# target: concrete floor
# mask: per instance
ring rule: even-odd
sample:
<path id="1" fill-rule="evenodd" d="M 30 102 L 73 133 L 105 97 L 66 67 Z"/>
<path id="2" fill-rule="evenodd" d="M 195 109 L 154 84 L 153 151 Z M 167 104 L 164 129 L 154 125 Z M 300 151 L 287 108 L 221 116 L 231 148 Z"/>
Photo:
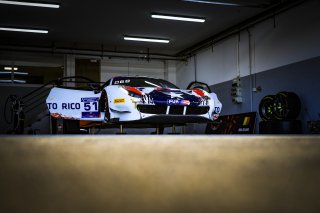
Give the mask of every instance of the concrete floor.
<path id="1" fill-rule="evenodd" d="M 77 136 L 55 137 L 2 137 L 0 143 L 0 213 L 24 213 L 91 212 L 140 212 L 195 212 L 199 213 L 208 212 L 320 212 L 320 137 L 305 136 L 160 136 Z"/>

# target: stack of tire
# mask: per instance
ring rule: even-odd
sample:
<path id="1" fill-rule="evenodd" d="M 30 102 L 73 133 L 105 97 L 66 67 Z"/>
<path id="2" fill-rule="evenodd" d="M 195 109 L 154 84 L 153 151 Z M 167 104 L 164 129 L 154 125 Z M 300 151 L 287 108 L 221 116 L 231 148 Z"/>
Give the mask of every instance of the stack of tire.
<path id="1" fill-rule="evenodd" d="M 301 104 L 299 96 L 292 92 L 288 92 L 284 91 L 278 93 L 275 95 L 268 95 L 264 97 L 261 101 L 259 105 L 259 113 L 262 120 L 259 124 L 259 134 L 298 134 L 302 133 L 301 121 L 296 119 L 300 113 L 301 108 Z"/>

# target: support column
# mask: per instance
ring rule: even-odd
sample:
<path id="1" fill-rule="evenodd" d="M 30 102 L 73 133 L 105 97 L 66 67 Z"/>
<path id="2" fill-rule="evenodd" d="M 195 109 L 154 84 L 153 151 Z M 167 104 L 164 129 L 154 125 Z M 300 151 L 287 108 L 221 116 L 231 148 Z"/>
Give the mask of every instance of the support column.
<path id="1" fill-rule="evenodd" d="M 164 76 L 165 80 L 166 80 L 174 84 L 176 84 L 176 62 L 174 61 L 165 61 L 164 64 L 164 71 L 165 69 Z"/>
<path id="2" fill-rule="evenodd" d="M 65 55 L 64 58 L 64 77 L 74 76 L 76 75 L 75 70 L 75 56 L 73 55 Z M 65 86 L 71 87 L 75 87 L 75 83 L 64 83 Z"/>

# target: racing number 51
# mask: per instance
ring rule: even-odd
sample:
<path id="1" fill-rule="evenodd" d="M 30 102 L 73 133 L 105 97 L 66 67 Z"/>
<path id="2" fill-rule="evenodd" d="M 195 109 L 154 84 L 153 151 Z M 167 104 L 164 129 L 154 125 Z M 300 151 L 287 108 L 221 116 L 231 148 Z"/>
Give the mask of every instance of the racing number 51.
<path id="1" fill-rule="evenodd" d="M 93 111 L 97 111 L 98 110 L 98 106 L 97 102 L 86 102 L 85 101 L 84 106 L 85 111 L 90 111 L 92 107 L 94 107 Z"/>

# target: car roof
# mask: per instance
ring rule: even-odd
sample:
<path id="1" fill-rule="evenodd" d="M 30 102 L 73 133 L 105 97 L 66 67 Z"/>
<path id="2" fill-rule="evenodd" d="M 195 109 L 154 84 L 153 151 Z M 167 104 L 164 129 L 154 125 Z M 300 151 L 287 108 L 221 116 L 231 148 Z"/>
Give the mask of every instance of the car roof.
<path id="1" fill-rule="evenodd" d="M 145 78 L 152 79 L 156 79 L 165 80 L 163 79 L 153 77 L 145 76 L 117 76 L 110 79 L 121 78 Z"/>
<path id="2" fill-rule="evenodd" d="M 112 83 L 114 79 L 125 78 L 132 78 L 130 79 L 135 78 L 144 78 L 149 79 L 162 80 L 167 81 L 167 80 L 159 78 L 152 77 L 146 76 L 140 76 L 136 75 L 138 76 L 116 76 L 111 78 L 104 83 L 102 87 L 103 87 L 107 86 L 111 84 L 111 81 Z"/>

